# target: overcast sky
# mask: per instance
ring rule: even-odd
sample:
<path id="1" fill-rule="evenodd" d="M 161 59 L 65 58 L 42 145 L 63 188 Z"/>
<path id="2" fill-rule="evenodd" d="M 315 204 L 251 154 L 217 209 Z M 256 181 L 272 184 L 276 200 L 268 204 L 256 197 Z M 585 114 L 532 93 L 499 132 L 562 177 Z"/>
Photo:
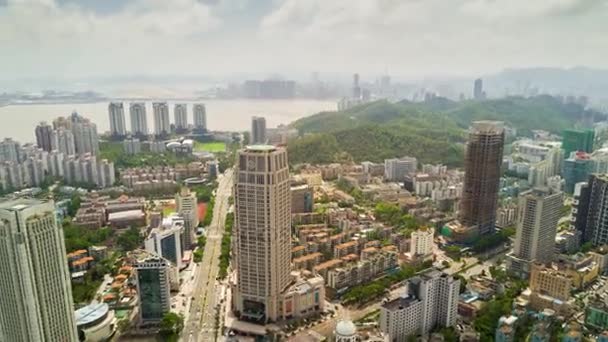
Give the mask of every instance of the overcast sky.
<path id="1" fill-rule="evenodd" d="M 496 71 L 509 67 L 546 66 L 584 66 L 608 68 L 608 1 L 602 0 L 129 0 L 0 0 L 0 78 L 49 77 L 121 76 L 134 74 L 153 75 L 218 75 L 245 72 L 277 73 L 344 72 L 381 73 L 386 70 L 393 74 L 420 77 L 432 75 L 470 75 Z"/>

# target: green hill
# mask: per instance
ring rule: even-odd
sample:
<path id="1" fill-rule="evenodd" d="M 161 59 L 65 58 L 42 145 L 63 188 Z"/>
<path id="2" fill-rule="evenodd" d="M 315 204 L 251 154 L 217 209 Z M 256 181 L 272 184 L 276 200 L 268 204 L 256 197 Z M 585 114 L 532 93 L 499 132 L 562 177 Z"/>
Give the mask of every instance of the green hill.
<path id="1" fill-rule="evenodd" d="M 367 160 L 379 162 L 387 158 L 409 155 L 417 157 L 423 163 L 441 162 L 451 166 L 461 166 L 463 157 L 463 145 L 466 135 L 466 129 L 473 120 L 500 120 L 515 128 L 523 135 L 528 135 L 534 129 L 545 129 L 557 134 L 566 128 L 574 127 L 584 120 L 592 122 L 606 118 L 605 114 L 587 110 L 576 104 L 564 104 L 559 99 L 549 96 L 540 96 L 532 98 L 512 97 L 497 100 L 455 102 L 440 97 L 423 103 L 404 101 L 397 103 L 378 101 L 362 105 L 348 110 L 335 112 L 324 112 L 295 121 L 291 126 L 298 129 L 302 137 L 289 143 L 290 162 L 295 163 L 324 163 L 352 158 L 356 163 Z"/>

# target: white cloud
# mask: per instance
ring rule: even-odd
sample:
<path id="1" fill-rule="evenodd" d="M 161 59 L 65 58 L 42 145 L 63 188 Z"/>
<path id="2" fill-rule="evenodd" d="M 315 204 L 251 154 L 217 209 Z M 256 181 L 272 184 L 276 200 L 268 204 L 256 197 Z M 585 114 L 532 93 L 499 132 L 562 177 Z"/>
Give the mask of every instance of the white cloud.
<path id="1" fill-rule="evenodd" d="M 338 71 L 382 72 L 386 68 L 393 72 L 417 77 L 429 74 L 472 74 L 519 66 L 562 66 L 583 65 L 608 67 L 606 43 L 608 6 L 604 0 L 212 0 L 133 0 L 114 12 L 103 14 L 75 5 L 59 5 L 53 0 L 9 0 L 8 5 L 0 6 L 0 65 L 11 66 L 0 77 L 40 76 L 72 76 L 110 74 L 199 74 L 247 71 L 251 72 Z M 244 18 L 255 12 L 258 18 Z"/>

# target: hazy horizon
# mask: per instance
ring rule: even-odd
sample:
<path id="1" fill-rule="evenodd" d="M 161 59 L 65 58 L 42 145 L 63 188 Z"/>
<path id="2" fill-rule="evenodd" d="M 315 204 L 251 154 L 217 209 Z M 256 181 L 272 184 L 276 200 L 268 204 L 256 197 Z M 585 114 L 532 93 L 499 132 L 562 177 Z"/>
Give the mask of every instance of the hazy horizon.
<path id="1" fill-rule="evenodd" d="M 605 19 L 608 15 L 608 3 L 601 1 L 577 0 L 546 0 L 538 3 L 521 0 L 456 0 L 448 2 L 440 0 L 331 0 L 147 0 L 105 0 L 0 0 L 0 42 L 7 53 L 0 54 L 0 65 L 4 66 L 0 80 L 28 80 L 47 79 L 64 80 L 108 77 L 205 75 L 210 78 L 228 78 L 232 75 L 247 74 L 263 77 L 279 74 L 290 77 L 312 73 L 345 74 L 356 72 L 369 75 L 389 74 L 414 80 L 432 77 L 467 77 L 496 73 L 509 68 L 545 67 L 569 68 L 579 66 L 608 69 Z"/>

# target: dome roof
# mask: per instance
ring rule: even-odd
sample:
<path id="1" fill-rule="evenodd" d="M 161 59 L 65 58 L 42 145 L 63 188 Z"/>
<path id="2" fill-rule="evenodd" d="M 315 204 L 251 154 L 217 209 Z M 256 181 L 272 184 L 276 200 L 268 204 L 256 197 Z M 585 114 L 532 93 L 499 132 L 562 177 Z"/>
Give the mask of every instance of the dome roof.
<path id="1" fill-rule="evenodd" d="M 348 320 L 342 320 L 337 323 L 335 331 L 336 331 L 336 335 L 345 336 L 352 336 L 356 334 L 356 330 L 357 330 L 355 325 L 352 321 Z"/>

